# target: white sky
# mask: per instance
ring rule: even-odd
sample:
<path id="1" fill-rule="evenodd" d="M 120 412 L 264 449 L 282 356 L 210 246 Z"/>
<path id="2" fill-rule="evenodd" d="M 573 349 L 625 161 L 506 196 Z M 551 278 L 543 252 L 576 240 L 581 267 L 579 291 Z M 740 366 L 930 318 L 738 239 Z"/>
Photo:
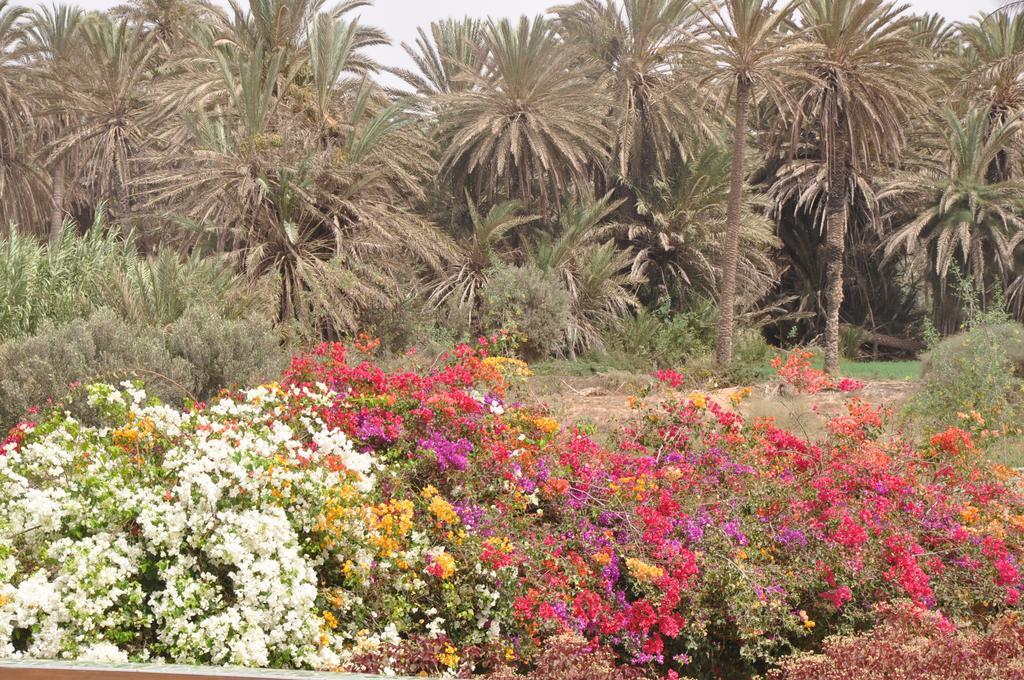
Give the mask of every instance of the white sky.
<path id="1" fill-rule="evenodd" d="M 389 66 L 408 66 L 408 58 L 399 46 L 401 42 L 413 43 L 417 28 L 439 18 L 469 16 L 475 17 L 532 15 L 544 12 L 549 7 L 560 4 L 568 4 L 571 0 L 457 0 L 375 0 L 374 6 L 359 11 L 363 22 L 385 30 L 394 43 L 389 47 L 379 48 L 374 55 L 383 64 Z M 952 20 L 965 20 L 980 12 L 988 12 L 1003 4 L 1005 0 L 906 0 L 915 12 L 938 12 Z M 77 4 L 87 9 L 106 9 L 124 0 L 78 0 Z M 16 4 L 32 5 L 49 4 L 51 0 L 40 2 L 29 0 L 15 0 Z M 60 0 L 67 3 L 75 0 Z"/>

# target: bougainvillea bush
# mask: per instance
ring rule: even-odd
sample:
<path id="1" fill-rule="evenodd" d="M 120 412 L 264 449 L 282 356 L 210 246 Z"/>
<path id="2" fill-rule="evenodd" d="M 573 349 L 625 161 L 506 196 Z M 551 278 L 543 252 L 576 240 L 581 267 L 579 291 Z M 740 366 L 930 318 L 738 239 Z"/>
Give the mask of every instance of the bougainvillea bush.
<path id="1" fill-rule="evenodd" d="M 988 465 L 975 446 L 975 433 L 950 427 L 918 448 L 886 432 L 885 413 L 853 399 L 822 442 L 810 442 L 763 421 L 746 423 L 733 409 L 745 394 L 737 391 L 724 407 L 695 392 L 648 408 L 638 401 L 632 422 L 609 439 L 561 425 L 541 410 L 516 402 L 516 383 L 529 374 L 524 363 L 503 356 L 500 339 L 456 349 L 425 374 L 385 371 L 370 359 L 374 344 L 328 345 L 294 360 L 283 380 L 180 409 L 152 402 L 137 385 L 87 387 L 97 421 L 83 424 L 58 409 L 12 429 L 0 454 L 0 656 L 126 659 L 424 674 L 560 677 L 601 669 L 602 677 L 747 677 L 769 671 L 797 652 L 819 651 L 826 636 L 870 630 L 886 618 L 878 606 L 905 600 L 948 625 L 981 627 L 1019 606 L 1024 509 L 1015 473 Z"/>
<path id="2" fill-rule="evenodd" d="M 829 638 L 825 641 L 821 653 L 803 655 L 785 660 L 782 669 L 775 669 L 769 677 L 773 680 L 876 680 L 880 678 L 903 678 L 919 680 L 1024 680 L 1024 624 L 1015 612 L 996 619 L 984 632 L 974 629 L 956 629 L 940 614 L 905 602 L 880 606 L 878 613 L 882 623 L 861 635 Z"/>

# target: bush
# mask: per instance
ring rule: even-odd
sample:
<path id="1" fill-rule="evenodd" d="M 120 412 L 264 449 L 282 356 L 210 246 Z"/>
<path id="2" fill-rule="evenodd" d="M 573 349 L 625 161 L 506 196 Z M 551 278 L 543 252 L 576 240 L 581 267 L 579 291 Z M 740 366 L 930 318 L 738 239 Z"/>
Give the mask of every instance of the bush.
<path id="1" fill-rule="evenodd" d="M 279 337 L 270 324 L 255 318 L 241 319 L 224 318 L 212 309 L 193 306 L 163 332 L 167 349 L 173 360 L 183 361 L 187 367 L 189 378 L 187 385 L 192 394 L 202 399 L 212 396 L 222 389 L 257 384 L 279 374 L 287 364 L 288 354 L 281 346 Z"/>
<path id="2" fill-rule="evenodd" d="M 570 301 L 567 293 L 559 281 L 531 264 L 520 267 L 499 264 L 487 271 L 487 283 L 482 290 L 482 322 L 488 331 L 505 330 L 521 334 L 524 338 L 521 348 L 524 355 L 531 359 L 554 355 L 564 347 L 570 318 Z"/>
<path id="3" fill-rule="evenodd" d="M 976 627 L 1018 607 L 1024 582 L 1024 507 L 1019 474 L 985 463 L 969 432 L 949 427 L 919 447 L 888 433 L 883 413 L 854 399 L 813 443 L 764 421 L 749 423 L 697 392 L 642 410 L 605 445 L 578 429 L 564 429 L 545 413 L 523 405 L 510 393 L 526 365 L 498 355 L 503 345 L 483 339 L 478 346 L 461 346 L 425 374 L 385 371 L 367 358 L 375 343 L 362 342 L 359 355 L 333 344 L 294 359 L 283 381 L 182 410 L 150 403 L 135 387 L 89 389 L 101 421 L 89 428 L 57 409 L 13 430 L 0 449 L 0 654 L 23 649 L 28 655 L 294 666 L 413 675 L 466 675 L 512 667 L 534 677 L 579 677 L 590 662 L 598 678 L 638 675 L 748 678 L 768 672 L 793 653 L 821 650 L 826 638 L 883 624 L 883 605 L 909 599 L 915 607 Z"/>
<path id="4" fill-rule="evenodd" d="M 89 315 L 99 308 L 110 308 L 121 318 L 136 324 L 160 325 L 174 322 L 192 305 L 215 306 L 221 315 L 240 319 L 257 311 L 267 298 L 266 292 L 244 283 L 223 259 L 196 256 L 182 257 L 170 250 L 164 250 L 157 257 L 147 258 L 140 254 L 133 239 L 98 222 L 82 236 L 73 227 L 66 228 L 56 247 L 14 230 L 7 239 L 0 236 L 0 341 L 34 333 L 46 322 L 58 326 Z"/>
<path id="5" fill-rule="evenodd" d="M 1024 403 L 1024 381 L 1021 376 L 1024 365 L 1024 326 L 1008 321 L 996 322 L 984 321 L 959 334 L 940 341 L 924 358 L 920 386 L 905 407 L 907 416 L 923 424 L 926 429 L 933 429 L 949 423 L 957 422 L 961 414 L 977 413 L 994 430 L 1018 426 Z"/>
<path id="6" fill-rule="evenodd" d="M 6 429 L 22 418 L 34 407 L 44 407 L 69 395 L 74 385 L 95 381 L 119 381 L 131 378 L 144 380 L 153 395 L 172 403 L 179 403 L 186 398 L 203 399 L 211 396 L 223 387 L 246 384 L 275 375 L 284 365 L 286 356 L 277 343 L 277 336 L 268 324 L 255 320 L 231 320 L 222 318 L 212 311 L 195 307 L 166 329 L 129 325 L 110 310 L 101 310 L 86 319 L 75 320 L 61 327 L 45 320 L 35 335 L 0 343 L 0 363 L 5 369 L 0 379 L 0 428 Z"/>
<path id="7" fill-rule="evenodd" d="M 968 628 L 958 628 L 939 613 L 922 610 L 908 603 L 882 607 L 877 616 L 881 623 L 875 628 L 861 635 L 836 637 L 825 640 L 821 654 L 797 657 L 784 663 L 784 669 L 770 675 L 775 680 L 875 680 L 879 678 L 911 678 L 919 680 L 1021 680 L 1024 676 L 1024 626 L 1016 614 L 1002 617 L 984 631 Z"/>
<path id="8" fill-rule="evenodd" d="M 643 358 L 649 367 L 664 368 L 679 367 L 688 359 L 706 354 L 713 349 L 715 334 L 714 307 L 706 304 L 697 306 L 690 311 L 668 315 L 641 310 L 631 317 L 627 317 L 607 333 L 606 345 L 610 354 L 620 353 Z"/>

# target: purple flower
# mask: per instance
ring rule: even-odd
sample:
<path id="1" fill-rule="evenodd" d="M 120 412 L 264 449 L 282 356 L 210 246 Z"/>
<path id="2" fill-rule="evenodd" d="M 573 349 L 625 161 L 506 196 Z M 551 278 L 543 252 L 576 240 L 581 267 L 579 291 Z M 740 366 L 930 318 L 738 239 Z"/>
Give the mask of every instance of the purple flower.
<path id="1" fill-rule="evenodd" d="M 456 513 L 459 517 L 462 524 L 468 528 L 473 529 L 477 528 L 484 516 L 484 510 L 480 505 L 459 503 L 454 506 Z"/>
<path id="2" fill-rule="evenodd" d="M 460 438 L 454 442 L 447 439 L 438 432 L 432 431 L 429 438 L 419 440 L 418 444 L 423 449 L 432 451 L 436 454 L 438 466 L 443 470 L 451 467 L 461 471 L 468 468 L 468 458 L 472 451 L 473 447 L 472 443 L 464 438 Z"/>
<path id="3" fill-rule="evenodd" d="M 787 527 L 781 529 L 777 532 L 775 537 L 777 541 L 787 547 L 792 545 L 807 546 L 807 539 L 804 533 L 801 531 Z"/>
<path id="4" fill-rule="evenodd" d="M 739 521 L 734 519 L 722 525 L 722 531 L 738 545 L 745 546 L 749 544 L 749 540 L 740 527 Z"/>

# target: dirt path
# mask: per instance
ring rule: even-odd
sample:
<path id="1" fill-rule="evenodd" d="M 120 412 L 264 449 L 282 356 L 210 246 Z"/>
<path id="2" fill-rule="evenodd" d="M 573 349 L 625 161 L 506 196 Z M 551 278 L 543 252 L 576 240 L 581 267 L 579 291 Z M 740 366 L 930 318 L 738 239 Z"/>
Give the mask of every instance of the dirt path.
<path id="1" fill-rule="evenodd" d="M 604 430 L 613 429 L 627 420 L 631 413 L 629 397 L 642 395 L 645 403 L 652 404 L 669 397 L 671 393 L 647 376 L 624 373 L 609 373 L 586 377 L 548 375 L 533 379 L 527 387 L 527 399 L 550 406 L 554 416 L 565 422 L 592 424 Z M 825 420 L 846 411 L 846 402 L 856 397 L 876 405 L 894 407 L 899 405 L 914 389 L 911 381 L 869 381 L 863 389 L 853 393 L 825 392 L 814 395 L 796 395 L 783 392 L 775 382 L 752 386 L 752 394 L 738 408 L 745 418 L 774 417 L 780 426 L 810 437 L 823 433 Z M 735 388 L 711 390 L 710 397 L 723 406 L 729 406 L 729 396 Z"/>

